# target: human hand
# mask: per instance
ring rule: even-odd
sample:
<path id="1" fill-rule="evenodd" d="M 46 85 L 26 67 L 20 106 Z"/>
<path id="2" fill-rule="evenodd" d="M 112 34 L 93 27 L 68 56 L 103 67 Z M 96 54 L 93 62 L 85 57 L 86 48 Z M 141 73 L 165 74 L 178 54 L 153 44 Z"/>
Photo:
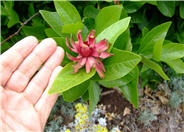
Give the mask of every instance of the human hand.
<path id="1" fill-rule="evenodd" d="M 64 52 L 61 47 L 57 47 L 56 43 L 53 39 L 49 38 L 44 40 L 38 45 L 38 40 L 34 37 L 30 36 L 23 39 L 17 43 L 11 48 L 0 56 L 0 131 L 7 132 L 5 131 L 22 132 L 26 132 L 31 131 L 38 132 L 42 131 L 52 108 L 57 99 L 58 95 L 48 95 L 48 91 L 54 78 L 61 69 L 60 64 L 62 61 L 64 56 Z M 38 70 L 43 63 L 43 65 L 39 71 Z"/>

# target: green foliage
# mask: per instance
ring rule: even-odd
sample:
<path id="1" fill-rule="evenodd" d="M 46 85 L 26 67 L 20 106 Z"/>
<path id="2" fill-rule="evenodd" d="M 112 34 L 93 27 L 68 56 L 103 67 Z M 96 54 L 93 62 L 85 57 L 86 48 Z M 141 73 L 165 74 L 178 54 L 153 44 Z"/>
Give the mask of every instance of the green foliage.
<path id="1" fill-rule="evenodd" d="M 126 75 L 140 62 L 141 58 L 139 55 L 132 53 L 128 51 L 124 51 L 113 48 L 112 51 L 113 54 L 115 55 L 110 58 L 103 61 L 105 62 L 103 62 L 105 66 L 106 70 L 105 76 L 106 75 L 104 79 L 105 81 L 109 81 L 117 79 L 122 77 Z"/>
<path id="2" fill-rule="evenodd" d="M 7 27 L 10 28 L 16 24 L 19 23 L 19 17 L 15 10 L 13 9 L 14 3 L 13 1 L 9 1 L 7 2 L 3 1 L 3 5 L 0 5 L 1 7 L 0 6 L 1 10 L 1 15 L 7 16 L 8 18 L 8 22 Z"/>
<path id="3" fill-rule="evenodd" d="M 153 70 L 159 74 L 163 79 L 168 80 L 169 80 L 168 76 L 165 74 L 160 65 L 159 65 L 153 61 L 149 59 L 142 56 L 142 60 L 141 60 L 145 65 Z"/>
<path id="4" fill-rule="evenodd" d="M 160 25 L 154 28 L 145 35 L 141 40 L 140 44 L 139 53 L 145 55 L 143 56 L 152 57 L 153 49 L 154 45 L 158 40 L 159 39 L 165 39 L 165 37 L 169 28 L 171 24 L 171 22 L 167 22 L 165 23 Z"/>
<path id="5" fill-rule="evenodd" d="M 114 6 L 109 6 L 102 9 L 100 11 L 95 20 L 95 25 L 96 23 L 95 28 L 97 36 L 100 32 L 101 32 L 106 28 L 108 27 L 119 20 L 120 18 L 121 13 L 122 9 L 122 6 L 118 5 L 112 5 Z"/>
<path id="6" fill-rule="evenodd" d="M 138 92 L 137 88 L 139 77 L 139 71 L 138 67 L 134 68 L 130 73 L 132 78 L 130 82 L 128 84 L 124 85 L 123 85 L 119 87 L 126 98 L 137 108 L 138 108 Z"/>
<path id="7" fill-rule="evenodd" d="M 70 2 L 66 1 L 54 1 L 54 4 L 57 12 L 59 16 L 60 16 L 63 23 L 64 24 L 71 24 L 79 22 L 81 22 L 81 18 L 80 15 L 77 10 Z"/>
<path id="8" fill-rule="evenodd" d="M 45 21 L 47 22 L 58 35 L 61 35 L 62 26 L 63 24 L 57 12 L 52 12 L 44 10 L 40 10 L 40 12 Z"/>
<path id="9" fill-rule="evenodd" d="M 100 87 L 96 82 L 92 81 L 91 81 L 88 87 L 89 97 L 89 115 L 91 115 L 91 113 L 95 108 L 99 100 L 100 94 Z"/>
<path id="10" fill-rule="evenodd" d="M 63 97 L 64 100 L 68 102 L 72 102 L 81 97 L 87 90 L 89 85 L 89 81 L 86 81 L 82 83 L 66 91 L 62 93 Z"/>
<path id="11" fill-rule="evenodd" d="M 175 11 L 175 1 L 157 1 L 157 6 L 161 13 L 166 16 L 171 17 L 174 15 Z"/>
<path id="12" fill-rule="evenodd" d="M 60 93 L 61 93 L 70 89 L 71 88 L 80 84 L 83 82 L 84 82 L 90 78 L 94 75 L 96 71 L 94 69 L 88 74 L 86 74 L 85 69 L 81 69 L 77 74 L 72 74 L 73 70 L 73 66 L 72 68 L 73 63 L 70 63 L 68 64 L 63 68 L 54 81 L 51 88 L 50 87 L 49 94 Z"/>
<path id="13" fill-rule="evenodd" d="M 121 20 L 120 20 L 108 27 L 99 34 L 96 38 L 96 42 L 100 42 L 99 41 L 104 39 L 105 38 L 107 39 L 110 44 L 111 44 L 109 49 L 108 50 L 109 52 L 112 48 L 114 43 L 119 36 L 120 35 L 127 29 L 130 21 L 130 17 L 126 17 L 128 18 L 125 18 Z"/>
<path id="14" fill-rule="evenodd" d="M 183 20 L 184 18 L 184 2 L 180 2 L 180 8 L 179 6 L 180 9 L 179 10 L 180 16 Z"/>

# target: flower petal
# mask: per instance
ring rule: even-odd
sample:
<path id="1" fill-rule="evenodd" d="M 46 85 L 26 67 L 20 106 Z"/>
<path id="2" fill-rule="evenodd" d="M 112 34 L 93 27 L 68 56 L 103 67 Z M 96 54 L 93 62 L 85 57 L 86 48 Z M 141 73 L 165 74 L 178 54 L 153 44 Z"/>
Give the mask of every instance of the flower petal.
<path id="1" fill-rule="evenodd" d="M 80 58 L 80 59 L 76 65 L 73 65 L 74 70 L 73 73 L 79 72 L 77 71 L 84 66 L 86 62 L 87 58 L 85 56 L 84 58 Z"/>
<path id="2" fill-rule="evenodd" d="M 91 30 L 88 36 L 86 41 L 89 46 L 94 46 L 95 40 L 95 30 Z"/>
<path id="3" fill-rule="evenodd" d="M 92 51 L 92 56 L 97 57 L 99 57 L 99 53 L 97 52 L 95 48 L 93 48 Z"/>
<path id="4" fill-rule="evenodd" d="M 66 38 L 66 44 L 69 49 L 76 53 L 78 53 L 78 51 L 77 50 L 70 47 L 68 40 L 68 38 Z"/>
<path id="5" fill-rule="evenodd" d="M 113 56 L 113 54 L 106 52 L 101 52 L 100 56 L 99 57 L 104 59 L 107 58 L 111 56 Z"/>
<path id="6" fill-rule="evenodd" d="M 98 61 L 98 63 L 102 70 L 105 72 L 105 68 L 100 58 L 96 58 Z"/>
<path id="7" fill-rule="evenodd" d="M 75 42 L 74 44 L 72 33 L 71 35 L 70 42 L 73 48 L 77 50 L 76 47 Z"/>
<path id="8" fill-rule="evenodd" d="M 88 57 L 86 61 L 86 72 L 89 73 L 91 69 L 97 62 L 97 60 L 93 57 Z"/>
<path id="9" fill-rule="evenodd" d="M 79 60 L 81 57 L 80 56 L 74 57 L 69 54 L 66 52 L 67 57 L 71 60 L 75 62 Z"/>
<path id="10" fill-rule="evenodd" d="M 100 77 L 100 78 L 104 79 L 105 76 L 104 73 L 101 68 L 99 64 L 98 63 L 95 65 L 96 69 L 97 72 Z"/>
<path id="11" fill-rule="evenodd" d="M 78 63 L 79 65 L 84 66 L 86 62 L 87 58 L 85 57 L 83 58 L 81 58 Z"/>
<path id="12" fill-rule="evenodd" d="M 82 46 L 83 42 L 81 34 L 81 30 L 79 30 L 77 36 L 78 42 L 79 40 L 79 45 Z"/>
<path id="13" fill-rule="evenodd" d="M 74 69 L 73 73 L 79 72 L 78 71 L 82 66 L 78 64 L 72 66 Z"/>
<path id="14" fill-rule="evenodd" d="M 96 43 L 96 45 L 95 45 L 98 52 L 102 52 L 108 49 L 109 45 L 108 43 L 107 45 L 107 40 L 105 39 L 103 40 L 99 41 L 101 42 Z"/>

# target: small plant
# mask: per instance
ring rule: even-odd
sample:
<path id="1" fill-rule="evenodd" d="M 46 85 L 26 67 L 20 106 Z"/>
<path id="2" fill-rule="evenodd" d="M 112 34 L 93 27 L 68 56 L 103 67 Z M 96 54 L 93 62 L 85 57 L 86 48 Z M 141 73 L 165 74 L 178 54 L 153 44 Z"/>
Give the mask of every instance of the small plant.
<path id="1" fill-rule="evenodd" d="M 155 27 L 150 30 L 145 28 L 141 37 L 137 40 L 138 46 L 131 43 L 129 24 L 131 19 L 124 9 L 122 5 L 114 5 L 105 7 L 99 10 L 94 7 L 92 14 L 86 14 L 87 10 L 86 8 L 85 17 L 81 19 L 81 16 L 75 6 L 67 1 L 53 1 L 57 12 L 52 12 L 44 10 L 40 10 L 40 12 L 45 21 L 50 25 L 52 32 L 56 32 L 52 36 L 60 46 L 62 46 L 67 53 L 68 59 L 66 56 L 63 63 L 64 67 L 55 80 L 48 94 L 60 93 L 65 101 L 72 102 L 81 97 L 88 102 L 89 99 L 89 116 L 95 108 L 99 100 L 101 90 L 100 89 L 100 85 L 108 88 L 119 87 L 126 98 L 137 108 L 138 106 L 138 96 L 137 87 L 139 78 L 139 74 L 147 71 L 152 70 L 161 76 L 165 80 L 169 80 L 169 78 L 162 69 L 161 64 L 163 62 L 167 64 L 171 67 L 178 73 L 184 73 L 184 62 L 180 59 L 184 57 L 184 45 L 165 40 L 168 31 L 171 25 L 171 22 L 166 22 Z M 71 42 L 71 47 L 68 41 L 69 35 L 73 35 L 70 40 Z M 92 26 L 95 30 L 90 30 Z M 74 37 L 77 33 L 77 38 Z M 83 40 L 87 37 L 86 41 Z M 146 84 L 145 82 L 142 87 Z"/>
<path id="2" fill-rule="evenodd" d="M 140 121 L 146 126 L 150 125 L 151 122 L 155 120 L 157 120 L 157 116 L 153 115 L 155 114 L 150 112 L 146 110 L 143 112 L 142 113 L 139 117 L 138 120 Z"/>

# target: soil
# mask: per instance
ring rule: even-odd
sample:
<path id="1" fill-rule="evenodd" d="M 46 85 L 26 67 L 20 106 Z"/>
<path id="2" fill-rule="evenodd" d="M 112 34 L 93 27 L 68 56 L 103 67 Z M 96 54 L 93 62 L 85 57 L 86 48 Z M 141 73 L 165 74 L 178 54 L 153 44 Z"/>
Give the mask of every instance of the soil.
<path id="1" fill-rule="evenodd" d="M 101 114 L 101 117 L 107 117 L 107 126 L 108 130 L 118 126 L 122 132 L 184 132 L 184 107 L 182 106 L 176 108 L 172 108 L 169 104 L 169 96 L 162 91 L 154 91 L 146 87 L 143 89 L 139 89 L 139 95 L 141 95 L 139 98 L 139 105 L 138 109 L 137 109 L 125 99 L 121 92 L 116 89 L 102 88 L 102 92 L 99 103 L 97 107 L 105 111 L 105 113 Z M 46 126 L 45 131 L 59 131 L 64 126 L 68 126 L 69 123 L 74 121 L 75 110 L 73 106 L 77 102 L 69 103 L 64 102 L 60 97 L 53 109 Z M 63 120 L 58 120 L 61 118 Z M 81 102 L 80 100 L 77 101 Z"/>
<path id="2" fill-rule="evenodd" d="M 112 129 L 112 127 L 117 126 L 119 126 L 122 131 L 125 132 L 184 132 L 184 112 L 182 107 L 180 108 L 175 108 L 175 109 L 170 107 L 167 101 L 167 104 L 163 104 L 163 99 L 161 102 L 157 94 L 161 91 L 153 92 L 150 90 L 145 89 L 143 90 L 144 92 L 142 97 L 139 97 L 139 108 L 137 109 L 132 106 L 124 97 L 123 95 L 116 90 L 108 89 L 106 89 L 102 91 L 102 94 L 101 99 L 99 103 L 99 104 L 103 104 L 104 107 L 107 112 L 112 114 L 115 115 L 112 120 L 108 120 L 107 125 L 108 129 Z M 145 115 L 145 120 L 143 117 L 143 121 L 139 119 L 141 115 L 144 111 L 148 111 L 151 115 Z M 108 91 L 112 91 L 109 94 L 108 94 Z M 145 122 L 146 120 L 148 123 L 147 125 Z M 103 93 L 107 93 L 107 94 L 103 95 Z M 166 100 L 166 96 L 165 99 Z"/>

